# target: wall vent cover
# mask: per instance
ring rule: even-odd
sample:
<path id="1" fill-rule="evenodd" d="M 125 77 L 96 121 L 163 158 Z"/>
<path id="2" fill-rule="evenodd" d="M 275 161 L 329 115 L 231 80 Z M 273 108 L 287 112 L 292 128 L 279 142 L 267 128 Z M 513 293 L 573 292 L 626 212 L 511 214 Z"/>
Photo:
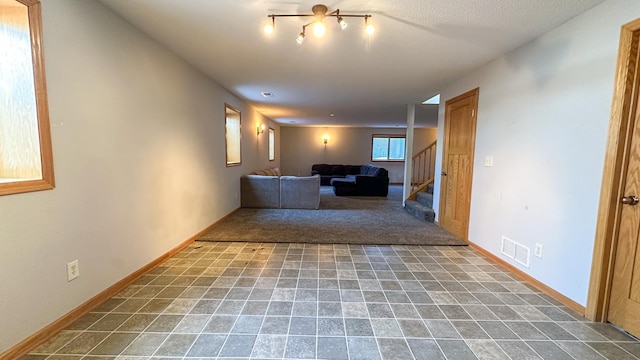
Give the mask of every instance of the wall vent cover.
<path id="1" fill-rule="evenodd" d="M 510 239 L 502 235 L 501 254 L 509 258 L 514 260 L 518 263 L 528 268 L 530 259 L 530 248 L 525 246 Z"/>

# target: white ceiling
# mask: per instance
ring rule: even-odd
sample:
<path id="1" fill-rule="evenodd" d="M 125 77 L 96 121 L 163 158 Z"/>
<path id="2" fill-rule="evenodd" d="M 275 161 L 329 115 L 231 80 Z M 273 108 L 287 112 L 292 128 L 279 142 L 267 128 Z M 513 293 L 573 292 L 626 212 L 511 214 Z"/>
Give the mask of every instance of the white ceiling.
<path id="1" fill-rule="evenodd" d="M 327 32 L 323 38 L 315 38 L 309 30 L 305 41 L 301 46 L 294 41 L 303 26 L 310 18 L 276 18 L 276 32 L 266 36 L 262 30 L 270 14 L 310 13 L 317 0 L 99 0 L 104 4 L 199 69 L 230 91 L 253 104 L 265 115 L 284 125 L 405 127 L 407 104 L 420 103 L 435 94 L 450 81 L 533 39 L 604 0 L 364 0 L 335 0 L 325 3 L 331 11 L 339 8 L 341 14 L 371 14 L 377 31 L 371 36 L 364 34 L 364 19 L 350 18 L 347 30 L 341 30 L 334 18 L 326 19 Z M 436 126 L 437 105 L 418 105 L 416 111 L 416 126 Z M 276 97 L 266 99 L 260 94 L 264 91 L 272 92 Z"/>

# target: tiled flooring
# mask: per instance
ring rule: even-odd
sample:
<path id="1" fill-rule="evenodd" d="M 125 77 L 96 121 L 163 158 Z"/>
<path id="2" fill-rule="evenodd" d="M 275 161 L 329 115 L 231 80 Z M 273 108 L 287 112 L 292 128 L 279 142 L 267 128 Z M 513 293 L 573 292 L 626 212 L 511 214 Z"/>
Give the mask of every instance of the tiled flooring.
<path id="1" fill-rule="evenodd" d="M 23 359 L 248 359 L 463 359 L 637 359 L 640 354 L 640 343 L 608 325 L 588 322 L 515 278 L 468 247 L 386 246 L 233 243 L 195 243 L 28 355 Z"/>

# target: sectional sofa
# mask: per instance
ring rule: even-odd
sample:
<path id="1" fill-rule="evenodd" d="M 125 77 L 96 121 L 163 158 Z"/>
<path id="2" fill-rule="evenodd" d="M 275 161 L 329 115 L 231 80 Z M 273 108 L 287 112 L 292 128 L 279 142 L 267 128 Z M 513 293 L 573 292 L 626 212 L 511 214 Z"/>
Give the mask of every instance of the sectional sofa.
<path id="1" fill-rule="evenodd" d="M 384 168 L 368 164 L 369 165 L 362 165 L 358 174 L 354 175 L 347 175 L 343 178 L 331 178 L 330 183 L 333 187 L 335 195 L 340 196 L 387 196 L 389 184 L 388 170 Z"/>
<path id="2" fill-rule="evenodd" d="M 355 175 L 360 174 L 360 172 L 362 165 L 353 165 L 331 164 L 313 164 L 311 170 L 311 175 L 320 175 L 321 179 L 321 185 L 329 186 L 331 179 L 336 178 L 344 178 L 348 175 Z"/>
<path id="3" fill-rule="evenodd" d="M 277 168 L 260 170 L 250 174 L 241 176 L 241 206 L 251 208 L 313 209 L 318 209 L 320 202 L 320 176 L 307 176 L 303 177 L 293 176 L 282 176 Z"/>

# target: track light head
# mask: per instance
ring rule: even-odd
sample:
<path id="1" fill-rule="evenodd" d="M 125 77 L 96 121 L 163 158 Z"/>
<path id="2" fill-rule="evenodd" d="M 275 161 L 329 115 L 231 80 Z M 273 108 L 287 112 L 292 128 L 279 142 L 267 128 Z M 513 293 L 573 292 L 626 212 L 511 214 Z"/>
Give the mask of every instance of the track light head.
<path id="1" fill-rule="evenodd" d="M 271 21 L 271 22 L 266 24 L 264 28 L 264 32 L 268 34 L 270 34 L 274 31 L 275 25 L 275 18 L 271 16 L 270 15 Z"/>
<path id="2" fill-rule="evenodd" d="M 365 17 L 365 30 L 367 34 L 371 35 L 375 32 L 375 28 L 374 25 L 369 22 L 368 21 L 368 17 Z"/>
<path id="3" fill-rule="evenodd" d="M 317 20 L 319 21 L 316 21 L 313 27 L 313 31 L 315 36 L 318 37 L 322 37 L 325 33 L 326 29 L 324 24 L 321 20 Z"/>
<path id="4" fill-rule="evenodd" d="M 348 25 L 342 16 L 338 16 L 337 19 L 338 23 L 343 30 L 347 28 Z"/>

